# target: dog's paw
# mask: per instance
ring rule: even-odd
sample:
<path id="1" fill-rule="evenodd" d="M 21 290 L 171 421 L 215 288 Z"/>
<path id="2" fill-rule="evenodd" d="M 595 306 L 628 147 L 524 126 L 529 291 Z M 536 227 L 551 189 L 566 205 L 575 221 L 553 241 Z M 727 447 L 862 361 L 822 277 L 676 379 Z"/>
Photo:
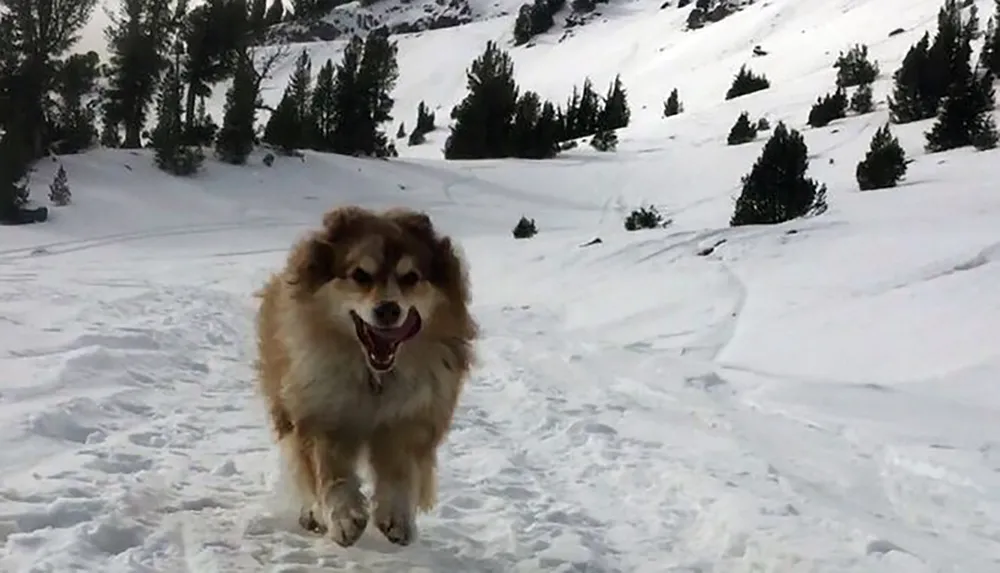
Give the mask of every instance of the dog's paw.
<path id="1" fill-rule="evenodd" d="M 360 491 L 354 490 L 352 491 L 342 491 L 335 495 L 331 496 L 326 505 L 324 515 L 326 519 L 326 534 L 343 547 L 347 547 L 356 543 L 366 529 L 369 518 L 367 501 Z"/>
<path id="2" fill-rule="evenodd" d="M 317 520 L 316 516 L 317 514 L 312 507 L 303 507 L 300 511 L 298 522 L 302 528 L 310 532 L 324 535 L 327 530 L 324 524 Z"/>
<path id="3" fill-rule="evenodd" d="M 416 527 L 412 512 L 397 507 L 386 511 L 376 511 L 376 526 L 389 541 L 400 546 L 407 546 L 416 538 Z"/>

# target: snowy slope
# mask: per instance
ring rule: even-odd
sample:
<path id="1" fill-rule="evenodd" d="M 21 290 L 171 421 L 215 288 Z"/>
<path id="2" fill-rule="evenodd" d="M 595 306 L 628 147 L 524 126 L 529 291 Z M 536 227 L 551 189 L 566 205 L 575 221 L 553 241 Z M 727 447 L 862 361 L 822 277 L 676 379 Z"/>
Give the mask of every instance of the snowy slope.
<path id="1" fill-rule="evenodd" d="M 552 161 L 442 162 L 435 142 L 412 150 L 413 157 L 387 162 L 319 155 L 236 169 L 210 161 L 198 177 L 182 180 L 158 173 L 145 152 L 101 151 L 65 159 L 75 204 L 54 209 L 48 224 L 0 231 L 0 540 L 0 570 L 16 572 L 350 571 L 518 572 L 994 572 L 1000 569 L 1000 352 L 1000 235 L 999 152 L 956 151 L 929 156 L 920 151 L 927 122 L 893 128 L 914 161 L 901 188 L 858 193 L 852 173 L 886 110 L 803 131 L 812 155 L 811 175 L 829 186 L 830 211 L 820 217 L 769 228 L 728 229 L 732 199 L 764 141 L 728 148 L 724 135 L 741 109 L 801 128 L 811 102 L 833 85 L 832 58 L 853 41 L 867 41 L 887 73 L 934 18 L 935 2 L 773 0 L 689 35 L 671 31 L 672 10 L 638 12 L 582 28 L 561 44 L 514 51 L 523 82 L 554 98 L 591 73 L 599 85 L 621 69 L 633 101 L 634 117 L 615 155 L 576 149 Z M 420 206 L 458 238 L 471 262 L 476 315 L 482 323 L 481 357 L 441 456 L 441 505 L 420 521 L 421 539 L 407 550 L 391 547 L 374 529 L 347 551 L 298 531 L 273 489 L 281 478 L 251 374 L 253 291 L 281 261 L 290 242 L 330 206 L 347 203 Z M 486 39 L 509 32 L 492 21 L 403 39 L 399 98 L 410 110 L 422 97 L 449 107 L 463 92 L 461 71 Z M 772 78 L 772 90 L 725 103 L 721 97 L 743 59 Z M 668 229 L 626 233 L 621 218 L 642 202 L 653 202 L 675 222 Z M 667 121 L 658 119 L 662 99 L 677 84 L 688 111 Z M 537 219 L 540 235 L 514 242 L 509 231 L 522 214 Z M 41 202 L 56 165 L 43 161 L 35 178 L 35 198 Z M 750 60 L 747 51 L 757 43 L 772 54 Z M 897 25 L 910 31 L 887 39 Z"/>

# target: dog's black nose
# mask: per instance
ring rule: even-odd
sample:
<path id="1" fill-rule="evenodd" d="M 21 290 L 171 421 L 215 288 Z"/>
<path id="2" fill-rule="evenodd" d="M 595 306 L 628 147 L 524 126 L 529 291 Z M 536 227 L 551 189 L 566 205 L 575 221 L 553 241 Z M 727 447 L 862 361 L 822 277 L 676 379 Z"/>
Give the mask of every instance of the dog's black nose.
<path id="1" fill-rule="evenodd" d="M 374 308 L 373 313 L 376 320 L 381 326 L 394 326 L 398 321 L 401 315 L 402 310 L 399 304 L 393 301 L 383 301 Z"/>

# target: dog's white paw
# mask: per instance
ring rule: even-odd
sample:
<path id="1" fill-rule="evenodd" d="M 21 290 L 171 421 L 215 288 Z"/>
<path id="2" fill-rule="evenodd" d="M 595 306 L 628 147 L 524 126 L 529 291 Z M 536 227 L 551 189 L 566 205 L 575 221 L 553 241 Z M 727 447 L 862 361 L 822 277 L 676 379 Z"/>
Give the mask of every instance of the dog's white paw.
<path id="1" fill-rule="evenodd" d="M 322 514 L 325 519 L 326 534 L 343 547 L 347 547 L 356 543 L 366 529 L 369 518 L 369 514 L 366 497 L 356 488 L 340 487 L 328 497 Z"/>
<path id="2" fill-rule="evenodd" d="M 390 542 L 402 546 L 408 546 L 416 537 L 416 526 L 413 512 L 404 506 L 396 505 L 376 509 L 376 526 Z"/>

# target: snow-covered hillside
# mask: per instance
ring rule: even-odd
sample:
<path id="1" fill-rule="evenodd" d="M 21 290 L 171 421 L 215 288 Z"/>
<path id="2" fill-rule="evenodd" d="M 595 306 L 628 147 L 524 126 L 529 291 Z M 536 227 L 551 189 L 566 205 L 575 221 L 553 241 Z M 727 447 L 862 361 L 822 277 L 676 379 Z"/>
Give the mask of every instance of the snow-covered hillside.
<path id="1" fill-rule="evenodd" d="M 520 85 L 561 101 L 588 73 L 600 87 L 621 71 L 634 112 L 616 153 L 598 153 L 584 146 L 549 161 L 441 161 L 442 132 L 390 162 L 310 153 L 265 167 L 258 152 L 243 169 L 211 162 L 194 178 L 174 178 L 157 171 L 148 152 L 105 150 L 64 158 L 74 204 L 52 208 L 49 223 L 0 230 L 0 570 L 14 572 L 351 571 L 516 572 L 735 572 L 992 573 L 1000 569 L 1000 288 L 1000 151 L 922 152 L 926 121 L 892 128 L 913 161 L 900 188 L 859 193 L 853 170 L 887 111 L 839 120 L 822 129 L 803 129 L 810 104 L 832 88 L 836 53 L 866 41 L 885 74 L 875 89 L 880 100 L 905 49 L 933 24 L 938 2 L 925 0 L 771 0 L 695 32 L 681 32 L 684 12 L 644 2 L 608 6 L 616 17 L 590 23 L 559 44 L 557 31 L 513 52 Z M 459 240 L 471 264 L 475 313 L 483 326 L 479 364 L 441 454 L 440 506 L 420 522 L 420 541 L 407 549 L 391 546 L 373 528 L 350 550 L 300 532 L 273 490 L 281 477 L 251 373 L 253 292 L 281 262 L 290 243 L 329 208 L 344 203 L 422 207 Z M 810 176 L 828 185 L 829 210 L 821 216 L 771 227 L 727 227 L 737 189 L 766 139 L 740 146 L 725 146 L 725 135 L 741 109 L 802 130 L 811 153 Z M 464 69 L 489 38 L 509 38 L 511 19 L 497 19 L 400 38 L 399 108 L 409 124 L 421 98 L 439 109 L 439 125 L 464 92 Z M 743 62 L 772 79 L 772 89 L 727 102 L 722 95 Z M 625 232 L 622 217 L 643 203 L 652 203 L 674 221 L 667 229 Z M 34 176 L 34 198 L 43 201 L 57 163 L 45 160 Z M 676 85 L 687 110 L 671 119 L 660 119 L 663 98 Z M 536 219 L 539 235 L 514 241 L 510 230 L 522 214 Z M 337 43 L 309 45 L 315 60 L 338 53 Z M 751 57 L 755 44 L 770 55 Z"/>

